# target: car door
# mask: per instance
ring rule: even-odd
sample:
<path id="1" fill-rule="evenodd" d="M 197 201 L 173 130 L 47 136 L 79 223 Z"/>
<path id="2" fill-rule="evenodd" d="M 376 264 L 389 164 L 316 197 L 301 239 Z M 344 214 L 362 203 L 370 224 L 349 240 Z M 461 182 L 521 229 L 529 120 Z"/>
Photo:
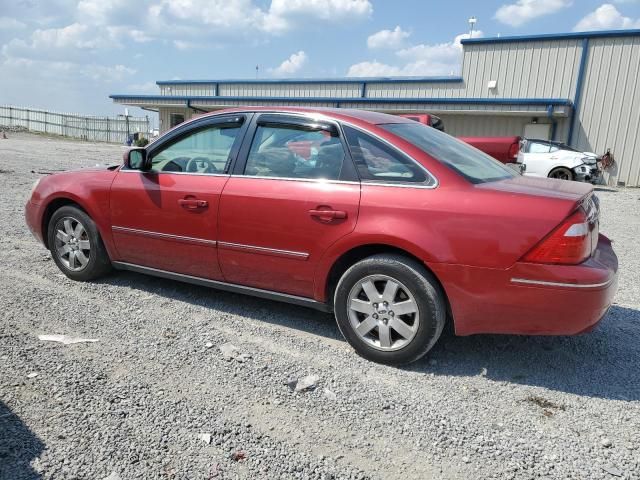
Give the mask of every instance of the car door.
<path id="1" fill-rule="evenodd" d="M 231 160 L 236 155 L 246 127 L 245 116 L 206 117 L 178 128 L 147 148 L 147 156 L 152 164 L 149 171 L 130 170 L 124 167 L 119 171 L 111 187 L 110 206 L 113 238 L 120 261 L 167 271 L 211 279 L 222 279 L 217 257 L 218 209 L 221 192 L 230 175 Z"/>
<path id="2" fill-rule="evenodd" d="M 551 165 L 550 153 L 551 145 L 547 143 L 533 140 L 530 140 L 526 143 L 523 163 L 526 165 L 525 175 L 546 177 Z"/>
<path id="3" fill-rule="evenodd" d="M 315 120 L 302 116 L 269 113 L 256 115 L 246 136 L 234 173 L 225 186 L 221 199 L 219 222 L 219 259 L 224 279 L 229 282 L 306 297 L 313 297 L 314 270 L 324 251 L 337 240 L 353 231 L 357 221 L 360 196 L 360 184 L 337 124 Z M 311 145 L 308 155 L 300 156 L 300 145 Z"/>

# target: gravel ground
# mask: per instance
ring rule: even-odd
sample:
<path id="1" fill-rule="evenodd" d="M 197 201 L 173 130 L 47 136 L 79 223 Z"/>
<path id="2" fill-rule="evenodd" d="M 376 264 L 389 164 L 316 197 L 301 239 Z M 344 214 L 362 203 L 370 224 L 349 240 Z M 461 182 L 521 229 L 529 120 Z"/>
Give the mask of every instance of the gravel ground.
<path id="1" fill-rule="evenodd" d="M 640 471 L 640 190 L 601 190 L 602 215 L 601 230 L 614 239 L 621 266 L 620 288 L 610 313 L 593 333 L 577 337 L 445 336 L 428 357 L 407 368 L 394 368 L 363 361 L 341 337 L 331 316 L 302 308 L 128 273 L 116 273 L 97 283 L 75 283 L 60 273 L 44 248 L 33 239 L 23 221 L 23 206 L 33 182 L 45 171 L 119 162 L 123 147 L 61 140 L 26 134 L 11 134 L 0 145 L 0 479 L 96 479 L 327 478 L 478 479 L 483 478 L 639 479 Z M 38 334 L 65 334 L 100 339 L 95 343 L 69 345 L 38 341 Z M 316 390 L 294 393 L 287 385 L 288 378 L 318 375 Z M 219 348 L 229 341 L 247 356 L 226 360 Z"/>

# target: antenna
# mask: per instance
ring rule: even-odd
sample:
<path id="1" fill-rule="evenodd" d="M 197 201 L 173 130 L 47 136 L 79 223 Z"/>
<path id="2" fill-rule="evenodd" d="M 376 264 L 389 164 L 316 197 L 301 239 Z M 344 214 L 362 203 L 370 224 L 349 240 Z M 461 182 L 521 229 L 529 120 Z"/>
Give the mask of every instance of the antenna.
<path id="1" fill-rule="evenodd" d="M 259 65 L 256 65 L 255 67 L 256 75 L 256 79 L 258 79 L 259 73 Z"/>
<path id="2" fill-rule="evenodd" d="M 470 33 L 469 34 L 470 38 L 473 38 L 474 27 L 477 22 L 477 20 L 475 16 L 473 16 L 468 19 L 468 21 L 470 29 Z"/>

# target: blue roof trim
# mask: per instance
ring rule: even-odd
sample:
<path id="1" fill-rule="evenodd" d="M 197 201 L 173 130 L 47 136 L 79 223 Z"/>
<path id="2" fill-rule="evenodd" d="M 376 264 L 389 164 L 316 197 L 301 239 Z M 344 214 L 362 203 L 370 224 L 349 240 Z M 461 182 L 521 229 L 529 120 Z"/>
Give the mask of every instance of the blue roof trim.
<path id="1" fill-rule="evenodd" d="M 463 81 L 463 78 L 458 76 L 432 76 L 428 77 L 362 77 L 328 78 L 304 78 L 296 79 L 292 78 L 280 79 L 239 79 L 217 80 L 177 80 L 157 81 L 156 85 L 212 84 L 271 84 L 275 83 L 284 84 L 313 84 L 318 83 L 339 84 L 386 83 L 458 83 Z"/>
<path id="2" fill-rule="evenodd" d="M 626 30 L 613 30 L 599 31 L 577 32 L 550 34 L 522 35 L 500 37 L 478 38 L 465 39 L 461 40 L 462 45 L 470 44 L 505 43 L 533 41 L 558 40 L 571 39 L 598 38 L 636 36 L 640 36 L 640 29 L 630 29 Z"/>
<path id="3" fill-rule="evenodd" d="M 571 106 L 572 102 L 568 99 L 550 98 L 426 98 L 371 98 L 349 97 L 344 98 L 330 97 L 257 97 L 235 96 L 178 96 L 156 95 L 128 95 L 115 94 L 108 96 L 115 100 L 174 100 L 190 103 L 197 100 L 230 101 L 241 101 L 249 104 L 255 101 L 286 102 L 306 102 L 343 103 L 410 103 L 433 104 L 482 104 L 505 105 L 558 105 Z"/>

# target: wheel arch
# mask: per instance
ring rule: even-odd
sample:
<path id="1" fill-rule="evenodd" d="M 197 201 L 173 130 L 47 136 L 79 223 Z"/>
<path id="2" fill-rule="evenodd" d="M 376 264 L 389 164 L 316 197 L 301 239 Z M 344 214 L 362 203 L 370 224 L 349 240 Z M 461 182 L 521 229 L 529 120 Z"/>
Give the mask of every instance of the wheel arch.
<path id="1" fill-rule="evenodd" d="M 336 286 L 343 274 L 354 264 L 370 256 L 383 253 L 390 254 L 396 254 L 404 256 L 417 262 L 425 268 L 433 277 L 437 283 L 443 294 L 446 305 L 447 315 L 447 321 L 453 321 L 453 316 L 448 296 L 443 284 L 433 270 L 422 260 L 419 257 L 407 250 L 393 245 L 382 243 L 371 243 L 355 246 L 342 253 L 332 264 L 324 283 L 324 293 L 327 304 L 333 309 L 333 299 Z"/>
<path id="2" fill-rule="evenodd" d="M 74 199 L 65 196 L 63 197 L 57 197 L 48 202 L 44 210 L 42 218 L 42 225 L 41 223 L 43 241 L 46 248 L 49 248 L 48 231 L 50 221 L 54 213 L 59 209 L 65 206 L 73 206 L 78 208 L 88 215 L 91 216 L 89 212 L 79 203 Z"/>

